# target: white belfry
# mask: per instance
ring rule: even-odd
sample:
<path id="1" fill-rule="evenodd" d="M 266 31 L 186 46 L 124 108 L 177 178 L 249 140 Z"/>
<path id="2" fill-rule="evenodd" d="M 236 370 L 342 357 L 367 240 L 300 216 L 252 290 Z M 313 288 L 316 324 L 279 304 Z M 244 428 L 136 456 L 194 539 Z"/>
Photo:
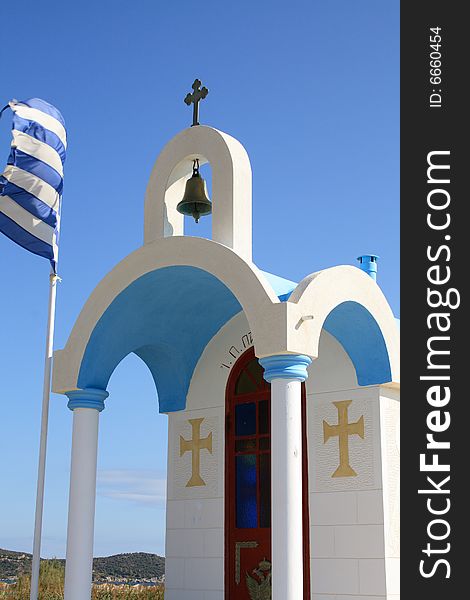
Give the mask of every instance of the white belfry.
<path id="1" fill-rule="evenodd" d="M 314 273 L 297 283 L 262 271 L 252 262 L 251 165 L 244 147 L 231 136 L 201 124 L 178 133 L 159 154 L 147 184 L 143 245 L 119 262 L 97 286 L 83 308 L 64 349 L 54 353 L 53 391 L 67 395 L 74 418 L 65 591 L 65 600 L 89 600 L 91 596 L 98 428 L 110 377 L 123 358 L 133 352 L 146 363 L 157 386 L 159 411 L 168 415 L 168 457 L 166 505 L 165 600 L 201 599 L 236 600 L 270 597 L 274 600 L 309 600 L 322 597 L 389 597 L 398 600 L 398 525 L 396 427 L 399 395 L 399 333 L 393 313 L 375 280 L 354 266 L 338 266 Z M 195 160 L 212 165 L 212 240 L 184 235 L 184 217 L 176 210 Z M 307 543 L 307 521 L 310 526 L 309 547 Z"/>

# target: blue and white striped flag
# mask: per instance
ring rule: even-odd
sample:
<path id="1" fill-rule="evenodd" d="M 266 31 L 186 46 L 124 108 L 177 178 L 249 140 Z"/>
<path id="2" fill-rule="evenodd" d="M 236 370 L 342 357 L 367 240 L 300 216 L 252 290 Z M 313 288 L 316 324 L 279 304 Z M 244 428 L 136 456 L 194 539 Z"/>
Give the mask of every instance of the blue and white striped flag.
<path id="1" fill-rule="evenodd" d="M 58 109 L 41 99 L 33 98 L 22 102 L 12 100 L 9 105 L 13 112 L 13 139 L 6 169 L 0 177 L 0 231 L 22 247 L 36 254 L 49 259 L 55 272 L 58 254 L 58 242 L 63 181 L 63 167 L 66 156 L 66 133 L 64 120 Z"/>

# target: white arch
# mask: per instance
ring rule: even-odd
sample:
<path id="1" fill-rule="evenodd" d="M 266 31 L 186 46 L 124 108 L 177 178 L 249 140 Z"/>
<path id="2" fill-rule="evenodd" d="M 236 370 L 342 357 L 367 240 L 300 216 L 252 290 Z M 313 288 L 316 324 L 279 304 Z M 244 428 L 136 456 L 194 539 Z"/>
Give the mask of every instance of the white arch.
<path id="1" fill-rule="evenodd" d="M 194 126 L 179 133 L 165 146 L 155 162 L 146 191 L 145 208 L 144 241 L 150 243 L 160 238 L 178 235 L 183 235 L 184 217 L 176 211 L 176 205 L 182 197 L 186 180 L 191 175 L 193 160 L 198 157 L 200 164 L 210 162 L 212 169 L 212 188 L 213 202 L 212 235 L 213 240 L 228 246 L 249 262 L 252 257 L 252 173 L 248 155 L 241 143 L 227 134 L 207 126 Z"/>
<path id="2" fill-rule="evenodd" d="M 230 289 L 242 306 L 252 329 L 255 345 L 259 342 L 261 353 L 266 348 L 283 348 L 285 326 L 278 320 L 278 307 L 285 307 L 285 303 L 281 303 L 265 277 L 253 263 L 247 263 L 232 250 L 221 244 L 206 239 L 186 236 L 179 236 L 162 239 L 146 244 L 125 258 L 109 272 L 97 286 L 90 296 L 77 319 L 64 349 L 55 352 L 53 379 L 53 391 L 60 393 L 76 389 L 80 367 L 88 341 L 99 319 L 116 297 L 134 281 L 147 273 L 164 267 L 181 265 L 197 267 L 212 274 Z"/>
<path id="3" fill-rule="evenodd" d="M 82 309 L 64 349 L 55 352 L 53 379 L 53 390 L 58 393 L 76 389 L 79 372 L 88 341 L 98 321 L 115 298 L 134 281 L 145 274 L 163 267 L 181 265 L 197 267 L 212 274 L 228 287 L 239 301 L 248 319 L 253 335 L 256 354 L 259 358 L 275 354 L 287 353 L 306 354 L 315 359 L 318 355 L 320 335 L 326 318 L 337 306 L 349 301 L 358 303 L 371 314 L 382 332 L 389 357 L 393 382 L 399 381 L 399 336 L 394 317 L 388 304 L 380 289 L 371 278 L 355 267 L 345 266 L 335 267 L 309 275 L 298 285 L 287 302 L 280 302 L 264 276 L 253 263 L 248 263 L 230 249 L 218 243 L 200 238 L 179 236 L 159 240 L 145 245 L 121 261 L 97 286 Z"/>
<path id="4" fill-rule="evenodd" d="M 288 302 L 296 305 L 301 315 L 311 317 L 297 324 L 297 331 L 301 337 L 297 343 L 305 345 L 305 354 L 317 357 L 321 331 L 328 316 L 336 308 L 346 302 L 355 302 L 365 308 L 375 320 L 383 336 L 388 353 L 393 382 L 398 382 L 400 378 L 399 347 L 399 333 L 394 315 L 381 289 L 371 278 L 358 268 L 351 266 L 336 266 L 312 274 L 303 279 L 291 294 Z"/>

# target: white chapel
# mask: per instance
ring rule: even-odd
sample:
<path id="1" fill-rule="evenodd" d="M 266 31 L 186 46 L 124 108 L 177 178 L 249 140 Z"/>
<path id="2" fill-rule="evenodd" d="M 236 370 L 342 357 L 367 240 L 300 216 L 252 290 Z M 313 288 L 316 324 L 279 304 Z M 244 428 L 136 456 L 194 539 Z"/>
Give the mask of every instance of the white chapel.
<path id="1" fill-rule="evenodd" d="M 145 196 L 144 244 L 117 264 L 96 287 L 79 315 L 64 349 L 54 353 L 53 391 L 65 395 L 74 417 L 66 563 L 65 600 L 89 600 L 91 593 L 98 430 L 98 424 L 113 407 L 106 388 L 113 371 L 125 356 L 133 352 L 146 363 L 155 381 L 159 411 L 168 415 L 168 443 L 165 600 L 398 600 L 399 522 L 399 333 L 393 313 L 376 280 L 376 256 L 362 256 L 359 266 L 337 266 L 313 273 L 298 283 L 261 271 L 252 261 L 252 189 L 250 159 L 242 144 L 228 134 L 196 122 L 169 141 L 155 161 Z M 185 236 L 181 200 L 200 186 L 198 167 L 208 162 L 212 170 L 212 239 Z M 194 206 L 195 218 L 205 213 Z"/>

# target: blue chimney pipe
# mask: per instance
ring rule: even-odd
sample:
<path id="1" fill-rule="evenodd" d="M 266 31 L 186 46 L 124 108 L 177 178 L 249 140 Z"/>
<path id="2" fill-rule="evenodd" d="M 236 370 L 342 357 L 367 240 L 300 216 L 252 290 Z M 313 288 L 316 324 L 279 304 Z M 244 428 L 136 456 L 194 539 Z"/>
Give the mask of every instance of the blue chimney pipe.
<path id="1" fill-rule="evenodd" d="M 377 278 L 377 262 L 380 257 L 376 255 L 370 254 L 364 254 L 357 258 L 360 264 L 359 268 L 369 275 L 375 282 Z"/>

